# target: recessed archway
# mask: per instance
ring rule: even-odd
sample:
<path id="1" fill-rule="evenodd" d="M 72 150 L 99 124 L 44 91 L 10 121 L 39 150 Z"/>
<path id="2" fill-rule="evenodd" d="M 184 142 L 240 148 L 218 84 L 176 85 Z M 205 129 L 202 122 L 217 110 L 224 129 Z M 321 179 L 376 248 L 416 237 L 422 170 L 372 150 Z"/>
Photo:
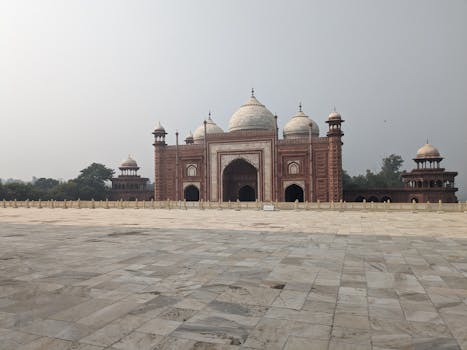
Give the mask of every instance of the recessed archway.
<path id="1" fill-rule="evenodd" d="M 255 201 L 256 199 L 255 191 L 251 186 L 247 185 L 245 185 L 239 189 L 238 196 L 239 200 L 242 201 Z"/>
<path id="2" fill-rule="evenodd" d="M 197 187 L 193 185 L 190 185 L 186 187 L 184 191 L 184 199 L 187 201 L 199 201 L 199 191 Z"/>
<path id="3" fill-rule="evenodd" d="M 285 189 L 285 201 L 288 202 L 295 202 L 297 199 L 300 203 L 304 201 L 304 193 L 303 189 L 299 186 L 295 184 L 292 184 Z"/>
<path id="4" fill-rule="evenodd" d="M 257 169 L 244 159 L 239 158 L 233 161 L 224 169 L 222 178 L 223 196 L 223 201 L 236 201 L 237 199 L 241 201 L 253 201 L 257 199 L 258 193 L 257 176 L 258 178 Z"/>

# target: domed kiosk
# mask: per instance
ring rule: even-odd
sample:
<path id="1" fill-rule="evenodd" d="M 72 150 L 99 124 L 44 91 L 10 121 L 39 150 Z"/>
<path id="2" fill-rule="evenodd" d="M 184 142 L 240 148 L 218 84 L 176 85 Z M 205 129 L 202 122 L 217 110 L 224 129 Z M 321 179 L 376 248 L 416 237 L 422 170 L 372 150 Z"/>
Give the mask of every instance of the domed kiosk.
<path id="1" fill-rule="evenodd" d="M 137 173 L 140 168 L 135 160 L 129 155 L 121 164 L 119 167 L 121 173 L 118 177 L 110 179 L 112 183 L 111 196 L 111 200 L 149 200 L 154 197 L 152 190 L 148 188 L 149 178 L 143 178 Z"/>
<path id="2" fill-rule="evenodd" d="M 360 201 L 379 202 L 383 201 L 398 202 L 415 202 L 424 203 L 428 202 L 435 203 L 439 201 L 447 203 L 453 203 L 457 202 L 455 182 L 456 172 L 447 171 L 439 165 L 443 159 L 438 149 L 427 142 L 427 143 L 417 150 L 416 155 L 413 159 L 417 167 L 409 172 L 401 172 L 403 186 L 398 187 L 388 188 L 348 189 L 344 192 L 344 197 L 346 201 Z"/>
<path id="3" fill-rule="evenodd" d="M 443 202 L 457 202 L 457 198 L 455 195 L 456 189 L 454 180 L 458 173 L 447 171 L 439 165 L 443 159 L 438 149 L 427 142 L 417 151 L 414 160 L 418 167 L 407 173 L 403 173 L 402 176 L 405 187 L 410 191 L 410 201 L 421 202 L 436 202 L 440 200 Z"/>

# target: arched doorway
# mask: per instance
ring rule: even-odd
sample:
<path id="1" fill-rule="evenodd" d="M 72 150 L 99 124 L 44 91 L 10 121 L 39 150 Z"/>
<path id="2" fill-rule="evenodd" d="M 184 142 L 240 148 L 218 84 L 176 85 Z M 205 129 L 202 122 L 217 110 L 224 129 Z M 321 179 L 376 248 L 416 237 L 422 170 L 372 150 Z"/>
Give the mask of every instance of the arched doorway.
<path id="1" fill-rule="evenodd" d="M 383 201 L 381 202 L 392 202 L 392 201 L 391 197 L 387 196 L 383 196 L 381 200 Z"/>
<path id="2" fill-rule="evenodd" d="M 247 185 L 240 188 L 238 193 L 238 197 L 240 201 L 254 201 L 256 200 L 255 191 L 251 186 Z"/>
<path id="3" fill-rule="evenodd" d="M 285 189 L 285 201 L 288 202 L 295 202 L 297 199 L 300 203 L 304 201 L 304 194 L 303 189 L 299 186 L 295 184 L 292 184 Z"/>
<path id="4" fill-rule="evenodd" d="M 361 202 L 366 201 L 366 198 L 362 196 L 358 196 L 357 198 L 356 196 L 355 202 Z"/>
<path id="5" fill-rule="evenodd" d="M 376 196 L 372 196 L 370 197 L 369 197 L 368 201 L 371 202 L 379 202 L 378 198 Z"/>
<path id="6" fill-rule="evenodd" d="M 236 201 L 237 199 L 241 201 L 255 201 L 258 196 L 257 171 L 255 167 L 243 159 L 237 159 L 233 161 L 224 169 L 222 178 L 223 184 L 223 201 Z"/>
<path id="7" fill-rule="evenodd" d="M 193 185 L 190 185 L 186 187 L 184 191 L 184 199 L 187 201 L 199 201 L 199 192 L 198 188 Z"/>

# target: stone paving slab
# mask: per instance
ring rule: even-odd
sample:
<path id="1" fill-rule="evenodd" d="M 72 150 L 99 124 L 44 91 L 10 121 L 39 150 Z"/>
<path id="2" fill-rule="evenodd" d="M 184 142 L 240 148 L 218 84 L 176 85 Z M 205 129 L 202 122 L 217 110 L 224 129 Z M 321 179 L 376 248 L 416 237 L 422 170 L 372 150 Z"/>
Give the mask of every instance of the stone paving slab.
<path id="1" fill-rule="evenodd" d="M 467 349 L 467 215 L 463 213 L 359 212 L 279 212 L 208 210 L 190 210 L 44 209 L 0 209 L 0 349 L 78 349 L 82 350 L 117 349 L 407 349 Z"/>

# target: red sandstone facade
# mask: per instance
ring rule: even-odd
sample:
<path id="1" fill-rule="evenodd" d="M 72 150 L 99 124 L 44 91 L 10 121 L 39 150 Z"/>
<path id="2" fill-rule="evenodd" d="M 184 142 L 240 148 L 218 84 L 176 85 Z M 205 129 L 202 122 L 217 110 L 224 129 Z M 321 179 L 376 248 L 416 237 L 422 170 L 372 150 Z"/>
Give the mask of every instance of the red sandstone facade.
<path id="1" fill-rule="evenodd" d="M 155 138 L 154 147 L 155 174 L 154 193 L 154 200 L 163 200 L 246 201 L 337 201 L 343 199 L 342 186 L 342 133 L 341 126 L 343 121 L 338 113 L 331 113 L 327 121 L 329 128 L 326 137 L 319 137 L 316 130 L 317 125 L 300 111 L 284 129 L 284 139 L 278 139 L 277 117 L 273 117 L 253 96 L 232 118 L 229 132 L 224 132 L 209 118 L 195 133 L 194 141 L 190 134 L 183 146 L 178 143 L 178 132 L 176 145 L 167 145 L 165 141 L 166 131 L 159 125 L 153 133 Z"/>

